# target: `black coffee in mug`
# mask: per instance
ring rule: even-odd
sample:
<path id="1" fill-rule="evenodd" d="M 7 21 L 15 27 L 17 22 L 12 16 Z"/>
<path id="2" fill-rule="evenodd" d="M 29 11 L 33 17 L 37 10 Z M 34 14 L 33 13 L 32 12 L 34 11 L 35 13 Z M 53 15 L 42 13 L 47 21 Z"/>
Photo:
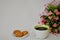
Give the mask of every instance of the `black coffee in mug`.
<path id="1" fill-rule="evenodd" d="M 47 30 L 49 28 L 43 27 L 38 27 L 34 29 L 38 30 Z"/>

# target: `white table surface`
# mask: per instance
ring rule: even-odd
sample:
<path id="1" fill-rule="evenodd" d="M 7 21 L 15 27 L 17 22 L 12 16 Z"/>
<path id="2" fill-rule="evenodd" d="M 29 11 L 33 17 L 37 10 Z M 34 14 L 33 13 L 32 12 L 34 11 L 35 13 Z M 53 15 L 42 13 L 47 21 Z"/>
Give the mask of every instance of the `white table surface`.
<path id="1" fill-rule="evenodd" d="M 10 40 L 60 40 L 60 35 L 58 36 L 52 35 L 54 34 L 49 34 L 49 36 L 45 39 L 41 39 L 33 38 L 36 36 L 30 35 L 24 38 L 20 38 L 12 37 L 13 36 L 9 37 L 12 39 Z"/>
<path id="2" fill-rule="evenodd" d="M 54 34 L 49 34 L 49 36 L 45 39 L 39 39 L 33 38 L 30 40 L 60 40 L 60 35 L 58 36 L 52 35 Z"/>
<path id="3" fill-rule="evenodd" d="M 51 34 L 48 36 L 48 38 L 45 39 L 36 39 L 36 38 L 32 38 L 36 36 L 32 36 L 32 35 L 30 35 L 24 38 L 17 38 L 11 35 L 10 37 L 5 38 L 5 40 L 60 40 L 60 35 L 59 36 L 55 36 L 55 35 Z M 32 36 L 32 37 L 31 36 Z"/>

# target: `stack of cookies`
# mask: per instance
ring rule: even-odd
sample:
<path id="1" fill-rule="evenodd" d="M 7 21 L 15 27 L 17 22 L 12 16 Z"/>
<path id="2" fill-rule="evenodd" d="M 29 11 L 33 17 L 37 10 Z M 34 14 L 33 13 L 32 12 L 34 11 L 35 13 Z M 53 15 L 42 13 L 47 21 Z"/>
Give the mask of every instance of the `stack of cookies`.
<path id="1" fill-rule="evenodd" d="M 28 31 L 26 31 L 14 30 L 13 33 L 16 37 L 22 37 L 28 34 Z"/>

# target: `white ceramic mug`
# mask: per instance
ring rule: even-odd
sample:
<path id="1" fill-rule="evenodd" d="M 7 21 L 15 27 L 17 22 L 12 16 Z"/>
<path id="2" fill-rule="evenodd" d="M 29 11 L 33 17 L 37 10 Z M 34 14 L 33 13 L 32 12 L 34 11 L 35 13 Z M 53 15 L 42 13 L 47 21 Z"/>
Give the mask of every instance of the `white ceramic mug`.
<path id="1" fill-rule="evenodd" d="M 47 37 L 48 37 L 49 33 L 49 26 L 43 25 L 39 25 L 37 26 L 46 27 L 48 29 L 46 30 L 36 30 L 35 28 L 36 38 L 38 38 L 43 39 Z"/>

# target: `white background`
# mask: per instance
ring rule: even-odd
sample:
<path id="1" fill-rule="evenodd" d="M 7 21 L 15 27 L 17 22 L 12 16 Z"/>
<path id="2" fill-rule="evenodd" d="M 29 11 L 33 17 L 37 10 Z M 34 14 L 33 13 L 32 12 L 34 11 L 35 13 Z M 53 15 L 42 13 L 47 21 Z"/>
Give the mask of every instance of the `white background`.
<path id="1" fill-rule="evenodd" d="M 44 9 L 44 4 L 45 4 L 52 1 L 53 0 L 0 0 L 0 40 L 14 40 L 16 39 L 12 39 L 11 34 L 13 31 L 13 30 L 17 29 L 22 30 L 33 30 L 31 28 L 35 26 L 33 25 L 36 25 L 40 18 L 39 16 L 40 12 L 42 12 Z"/>

